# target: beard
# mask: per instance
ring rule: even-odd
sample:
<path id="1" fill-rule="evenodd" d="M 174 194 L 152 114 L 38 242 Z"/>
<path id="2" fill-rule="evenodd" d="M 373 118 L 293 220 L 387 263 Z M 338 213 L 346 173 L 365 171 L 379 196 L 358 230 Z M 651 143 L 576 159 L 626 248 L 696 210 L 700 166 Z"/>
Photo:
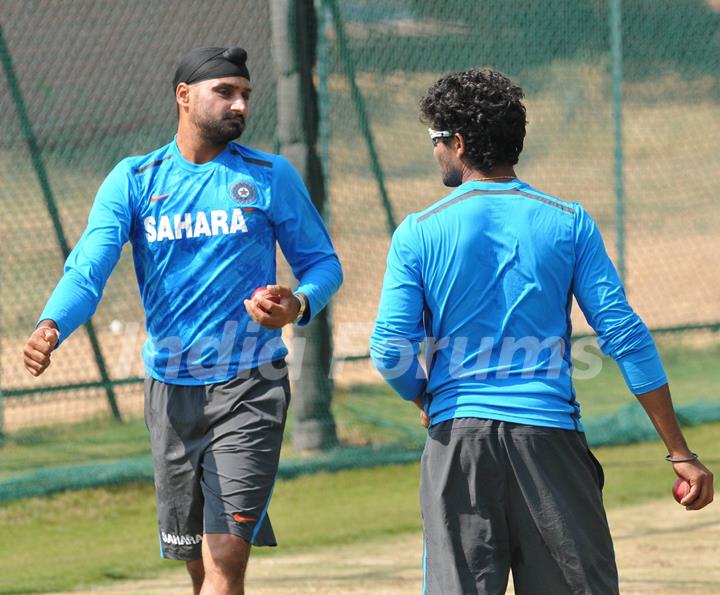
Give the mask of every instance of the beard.
<path id="1" fill-rule="evenodd" d="M 448 187 L 456 187 L 462 185 L 462 170 L 459 168 L 453 168 L 446 166 L 441 166 L 441 171 L 443 184 Z"/>
<path id="2" fill-rule="evenodd" d="M 246 124 L 245 118 L 228 112 L 221 119 L 217 120 L 206 118 L 195 118 L 195 123 L 198 128 L 203 139 L 211 145 L 224 145 L 233 140 L 240 138 L 245 128 Z"/>

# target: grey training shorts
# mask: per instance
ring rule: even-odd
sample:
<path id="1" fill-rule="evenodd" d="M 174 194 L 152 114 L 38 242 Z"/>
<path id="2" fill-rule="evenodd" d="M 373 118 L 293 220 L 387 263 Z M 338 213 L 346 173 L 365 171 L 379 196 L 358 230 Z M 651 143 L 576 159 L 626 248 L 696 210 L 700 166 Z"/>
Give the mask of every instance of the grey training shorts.
<path id="1" fill-rule="evenodd" d="M 197 386 L 172 385 L 148 377 L 145 382 L 145 421 L 150 432 L 155 478 L 159 532 L 162 557 L 180 560 L 200 560 L 203 533 L 234 534 L 255 545 L 277 545 L 267 511 L 278 467 L 283 433 L 290 396 L 287 368 L 283 360 L 243 372 L 239 377 L 221 383 Z"/>
<path id="2" fill-rule="evenodd" d="M 485 419 L 462 418 L 442 422 L 430 428 L 421 463 L 421 508 L 423 516 L 425 548 L 425 594 L 432 595 L 504 594 L 512 570 L 515 593 L 519 595 L 561 594 L 614 595 L 618 593 L 618 579 L 613 548 L 602 500 L 603 471 L 589 450 L 583 432 L 522 425 Z"/>

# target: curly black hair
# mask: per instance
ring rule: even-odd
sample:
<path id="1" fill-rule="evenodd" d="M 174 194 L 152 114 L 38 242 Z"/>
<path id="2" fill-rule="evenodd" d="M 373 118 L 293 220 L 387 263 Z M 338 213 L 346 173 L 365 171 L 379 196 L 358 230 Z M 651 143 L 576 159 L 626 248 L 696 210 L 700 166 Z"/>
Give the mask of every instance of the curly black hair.
<path id="1" fill-rule="evenodd" d="M 420 101 L 421 121 L 436 130 L 445 130 L 462 135 L 465 141 L 467 158 L 471 166 L 480 171 L 488 171 L 496 165 L 515 165 L 522 150 L 526 129 L 526 112 L 522 100 L 524 96 L 522 89 L 501 73 L 490 69 L 472 69 L 467 71 L 448 74 L 434 83 Z"/>

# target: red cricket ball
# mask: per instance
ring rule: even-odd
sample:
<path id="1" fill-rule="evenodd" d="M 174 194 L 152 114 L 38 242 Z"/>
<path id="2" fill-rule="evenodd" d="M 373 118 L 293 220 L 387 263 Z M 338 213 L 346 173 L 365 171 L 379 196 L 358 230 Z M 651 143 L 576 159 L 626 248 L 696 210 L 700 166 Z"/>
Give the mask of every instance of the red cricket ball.
<path id="1" fill-rule="evenodd" d="M 251 296 L 251 300 L 255 298 L 255 296 L 259 295 L 272 302 L 280 304 L 281 298 L 270 293 L 267 286 L 260 286 L 254 290 Z"/>
<path id="2" fill-rule="evenodd" d="M 672 488 L 672 492 L 675 499 L 678 503 L 690 492 L 691 487 L 689 483 L 685 480 L 679 477 L 674 483 Z"/>

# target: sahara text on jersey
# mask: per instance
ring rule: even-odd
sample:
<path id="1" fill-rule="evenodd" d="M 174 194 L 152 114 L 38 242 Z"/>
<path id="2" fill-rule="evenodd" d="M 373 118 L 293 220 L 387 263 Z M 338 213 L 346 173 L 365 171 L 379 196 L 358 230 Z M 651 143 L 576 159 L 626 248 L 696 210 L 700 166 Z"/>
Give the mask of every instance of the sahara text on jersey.
<path id="1" fill-rule="evenodd" d="M 167 240 L 176 240 L 186 238 L 197 238 L 203 236 L 212 236 L 232 234 L 239 232 L 247 233 L 248 231 L 246 223 L 240 208 L 234 208 L 230 214 L 224 210 L 211 210 L 208 215 L 204 212 L 177 214 L 173 216 L 161 215 L 158 220 L 153 216 L 148 216 L 143 221 L 148 243 Z"/>

